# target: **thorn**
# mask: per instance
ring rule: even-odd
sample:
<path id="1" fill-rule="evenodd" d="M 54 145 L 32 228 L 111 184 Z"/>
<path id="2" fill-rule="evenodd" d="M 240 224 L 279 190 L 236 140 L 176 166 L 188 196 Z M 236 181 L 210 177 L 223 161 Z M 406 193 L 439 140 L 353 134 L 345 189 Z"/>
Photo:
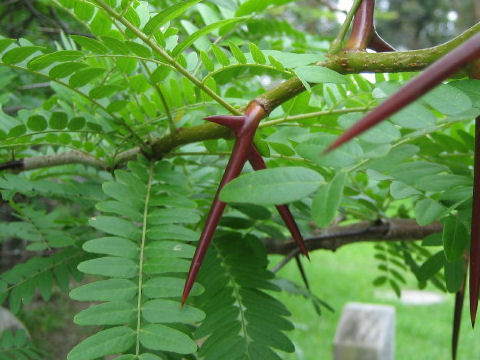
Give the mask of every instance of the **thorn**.
<path id="1" fill-rule="evenodd" d="M 233 130 L 237 136 L 244 125 L 245 123 L 245 116 L 240 116 L 220 115 L 217 115 L 213 116 L 205 117 L 204 120 L 216 123 L 227 127 Z"/>
<path id="2" fill-rule="evenodd" d="M 253 100 L 248 106 L 244 116 L 212 116 L 205 118 L 205 120 L 215 122 L 233 129 L 237 136 L 233 150 L 218 188 L 216 194 L 196 248 L 185 284 L 181 302 L 182 306 L 185 302 L 195 281 L 196 277 L 206 253 L 209 245 L 217 227 L 226 205 L 218 199 L 221 190 L 227 183 L 236 178 L 240 174 L 249 155 L 250 149 L 253 145 L 253 139 L 259 122 L 266 114 L 262 106 Z"/>
<path id="3" fill-rule="evenodd" d="M 366 131 L 386 118 L 402 109 L 435 87 L 443 81 L 455 73 L 467 64 L 480 57 L 480 34 L 476 34 L 464 43 L 434 63 L 418 76 L 409 82 L 366 116 L 344 132 L 337 140 L 323 152 L 328 153 L 343 144 L 360 134 Z"/>
<path id="4" fill-rule="evenodd" d="M 455 298 L 453 323 L 452 336 L 451 353 L 452 351 L 452 360 L 456 360 L 457 354 L 459 336 L 460 332 L 460 328 L 462 317 L 461 318 L 463 308 L 465 291 L 466 271 L 465 276 L 463 280 L 462 286 L 456 294 Z"/>
<path id="5" fill-rule="evenodd" d="M 344 50 L 348 52 L 355 51 L 365 51 L 374 33 L 374 25 L 373 20 L 374 14 L 375 0 L 363 0 L 359 6 L 355 15 L 353 22 L 351 34 L 344 48 Z"/>
<path id="6" fill-rule="evenodd" d="M 369 45 L 368 44 L 368 48 L 377 52 L 392 52 L 396 51 L 396 49 L 388 43 L 375 31 Z"/>
<path id="7" fill-rule="evenodd" d="M 470 312 L 472 325 L 472 329 L 474 327 L 478 304 L 480 281 L 480 193 L 479 189 L 480 185 L 480 117 L 477 117 L 475 121 L 475 141 L 474 164 L 474 175 L 473 198 L 471 228 L 470 261 L 470 279 L 469 283 L 470 297 Z"/>

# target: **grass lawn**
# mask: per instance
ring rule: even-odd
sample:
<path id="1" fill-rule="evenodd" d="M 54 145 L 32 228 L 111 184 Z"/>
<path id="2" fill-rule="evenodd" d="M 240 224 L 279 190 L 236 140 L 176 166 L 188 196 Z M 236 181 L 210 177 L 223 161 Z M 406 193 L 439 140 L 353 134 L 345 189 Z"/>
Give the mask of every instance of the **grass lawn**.
<path id="1" fill-rule="evenodd" d="M 321 251 L 313 252 L 311 262 L 302 260 L 314 293 L 334 307 L 335 314 L 324 310 L 321 317 L 316 316 L 311 303 L 303 298 L 283 293 L 278 295 L 292 313 L 291 319 L 296 327 L 289 335 L 296 345 L 296 352 L 284 358 L 290 360 L 329 360 L 333 358 L 332 351 L 334 334 L 344 305 L 349 302 L 356 302 L 388 304 L 396 307 L 396 360 L 451 360 L 450 350 L 454 295 L 450 294 L 446 296 L 446 301 L 437 305 L 405 305 L 396 300 L 380 299 L 374 292 L 389 291 L 388 285 L 378 288 L 372 287 L 372 281 L 378 274 L 371 244 L 356 244 L 346 246 L 335 253 Z M 468 293 L 464 306 L 458 356 L 458 360 L 480 359 L 480 330 L 472 331 L 469 319 Z M 293 260 L 279 272 L 279 276 L 300 282 L 300 276 Z M 409 289 L 416 289 L 412 274 L 408 279 Z M 279 262 L 282 257 L 276 256 L 271 258 L 271 266 Z"/>

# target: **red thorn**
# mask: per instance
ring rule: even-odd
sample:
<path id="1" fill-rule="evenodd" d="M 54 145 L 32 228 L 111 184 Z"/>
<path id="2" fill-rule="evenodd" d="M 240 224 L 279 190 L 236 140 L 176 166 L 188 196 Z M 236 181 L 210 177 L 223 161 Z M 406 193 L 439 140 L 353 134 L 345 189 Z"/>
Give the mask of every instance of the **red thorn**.
<path id="1" fill-rule="evenodd" d="M 393 52 L 397 50 L 389 44 L 382 38 L 378 34 L 375 30 L 374 33 L 369 45 L 368 48 L 377 52 Z"/>
<path id="2" fill-rule="evenodd" d="M 457 293 L 455 297 L 454 314 L 452 334 L 452 349 L 451 347 L 452 355 L 452 360 L 456 360 L 458 345 L 459 336 L 460 332 L 461 318 L 463 307 L 465 291 L 465 281 L 466 273 L 461 287 Z"/>
<path id="3" fill-rule="evenodd" d="M 325 152 L 329 152 L 357 136 L 406 106 L 423 95 L 463 67 L 480 56 L 480 34 L 477 34 L 430 66 L 421 74 L 409 82 L 403 87 L 375 109 L 351 127 L 344 133 L 331 145 L 327 148 Z"/>
<path id="4" fill-rule="evenodd" d="M 233 150 L 221 181 L 218 188 L 204 227 L 196 248 L 186 280 L 182 297 L 181 304 L 184 304 L 194 283 L 202 262 L 204 258 L 221 216 L 225 208 L 226 204 L 219 200 L 219 195 L 222 188 L 229 182 L 238 176 L 243 168 L 248 156 L 259 121 L 265 116 L 265 110 L 258 104 L 252 101 L 247 108 L 246 115 L 241 117 L 221 116 L 214 116 L 206 118 L 207 120 L 222 123 L 229 124 L 235 127 L 238 120 L 242 119 L 242 127 L 240 132 L 236 133 L 237 137 Z"/>
<path id="5" fill-rule="evenodd" d="M 470 277 L 469 281 L 470 299 L 470 311 L 472 327 L 474 327 L 478 304 L 480 280 L 480 117 L 477 117 L 475 121 L 475 141 L 474 164 L 474 175 L 473 198 L 471 226 L 470 264 Z"/>
<path id="6" fill-rule="evenodd" d="M 303 240 L 303 238 L 297 225 L 287 205 L 276 205 L 277 210 L 279 213 L 290 232 L 293 238 L 298 245 L 304 255 L 310 260 L 307 248 Z M 268 168 L 256 147 L 252 144 L 249 155 L 248 159 L 252 166 L 254 170 L 260 170 Z"/>
<path id="7" fill-rule="evenodd" d="M 348 52 L 351 51 L 362 51 L 366 49 L 374 33 L 374 25 L 373 20 L 374 14 L 375 0 L 363 0 L 359 6 L 355 15 L 352 27 L 352 31 L 350 37 L 347 42 L 345 46 L 344 50 Z"/>
<path id="8" fill-rule="evenodd" d="M 227 127 L 231 129 L 235 132 L 236 135 L 240 132 L 245 123 L 245 116 L 237 116 L 221 115 L 218 115 L 214 116 L 210 116 L 203 119 L 205 120 L 219 124 Z"/>

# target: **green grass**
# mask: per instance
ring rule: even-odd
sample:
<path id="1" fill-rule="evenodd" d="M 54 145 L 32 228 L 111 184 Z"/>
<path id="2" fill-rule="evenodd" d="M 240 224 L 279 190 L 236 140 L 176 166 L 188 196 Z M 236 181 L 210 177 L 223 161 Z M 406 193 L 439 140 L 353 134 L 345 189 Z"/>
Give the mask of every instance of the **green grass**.
<path id="1" fill-rule="evenodd" d="M 349 302 L 379 303 L 393 305 L 396 309 L 396 338 L 395 359 L 400 360 L 451 360 L 451 331 L 453 315 L 454 295 L 448 294 L 445 302 L 437 305 L 419 306 L 405 305 L 396 300 L 387 300 L 376 297 L 374 292 L 390 290 L 387 286 L 376 288 L 371 283 L 378 274 L 376 267 L 377 263 L 373 256 L 373 246 L 369 244 L 354 244 L 340 249 L 335 253 L 321 251 L 313 252 L 311 262 L 302 260 L 310 281 L 313 292 L 335 308 L 335 314 L 324 310 L 321 317 L 316 316 L 311 303 L 303 298 L 283 293 L 278 296 L 284 302 L 292 313 L 291 319 L 296 327 L 289 335 L 295 344 L 297 352 L 284 357 L 289 360 L 332 360 L 333 339 L 343 306 Z M 459 346 L 458 360 L 480 359 L 480 331 L 477 326 L 475 332 L 471 328 L 468 309 L 468 293 L 464 306 Z M 280 277 L 288 278 L 300 283 L 300 278 L 294 260 L 279 272 Z M 408 278 L 408 289 L 416 289 L 413 275 Z M 281 257 L 276 256 L 271 258 L 272 265 L 280 261 Z"/>

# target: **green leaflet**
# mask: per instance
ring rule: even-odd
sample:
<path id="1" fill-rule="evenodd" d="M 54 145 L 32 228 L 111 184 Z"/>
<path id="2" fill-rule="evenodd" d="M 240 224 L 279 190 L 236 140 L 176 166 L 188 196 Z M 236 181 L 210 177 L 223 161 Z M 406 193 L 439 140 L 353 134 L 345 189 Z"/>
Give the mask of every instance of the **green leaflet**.
<path id="1" fill-rule="evenodd" d="M 67 357 L 68 360 L 88 360 L 95 359 L 99 357 L 123 352 L 129 349 L 135 342 L 135 331 L 129 327 L 121 326 L 110 328 L 110 329 L 103 330 L 92 336 L 84 340 L 73 348 L 70 352 Z"/>
<path id="2" fill-rule="evenodd" d="M 107 71 L 103 68 L 84 68 L 86 69 L 81 69 L 76 72 L 70 77 L 69 81 L 69 85 L 73 87 L 81 87 L 87 84 Z"/>
<path id="3" fill-rule="evenodd" d="M 153 34 L 155 32 L 163 25 L 168 22 L 176 18 L 186 11 L 201 0 L 191 0 L 189 1 L 183 1 L 173 5 L 163 10 L 156 15 L 148 21 L 143 30 L 147 35 Z"/>
<path id="4" fill-rule="evenodd" d="M 348 78 L 345 76 L 327 68 L 322 67 L 318 66 L 304 66 L 295 68 L 295 73 L 305 86 L 307 89 L 311 89 L 309 83 L 325 83 L 344 84 L 348 83 Z"/>
<path id="5" fill-rule="evenodd" d="M 470 79 L 465 79 L 463 80 L 450 82 L 448 85 L 460 90 L 469 97 L 473 105 L 473 106 L 480 107 L 480 80 Z"/>
<path id="6" fill-rule="evenodd" d="M 355 164 L 361 156 L 363 152 L 361 147 L 354 141 L 348 143 L 336 150 L 327 154 L 322 153 L 326 148 L 326 147 L 332 143 L 336 136 L 329 134 L 318 133 L 314 138 L 301 142 L 296 148 L 297 153 L 303 157 L 319 165 L 326 166 L 330 166 L 336 168 L 341 168 Z"/>
<path id="7" fill-rule="evenodd" d="M 253 60 L 257 63 L 260 64 L 264 64 L 266 63 L 266 59 L 264 55 L 260 49 L 259 50 L 258 46 L 253 43 L 249 43 L 249 48 L 252 55 Z"/>
<path id="8" fill-rule="evenodd" d="M 123 237 L 137 241 L 140 237 L 141 233 L 138 227 L 132 223 L 124 219 L 107 216 L 99 216 L 90 220 L 90 225 L 97 229 L 106 233 Z"/>
<path id="9" fill-rule="evenodd" d="M 391 143 L 399 139 L 401 135 L 400 130 L 388 121 L 383 121 L 376 126 L 361 134 L 358 138 L 366 142 L 380 144 Z M 349 113 L 351 114 L 346 114 L 339 117 L 339 123 L 344 129 L 348 128 L 363 117 L 365 115 L 361 113 Z"/>
<path id="10" fill-rule="evenodd" d="M 197 211 L 193 210 L 177 208 L 163 208 L 154 210 L 149 216 L 149 222 L 153 225 L 169 224 L 180 223 L 196 223 L 200 220 L 200 216 Z"/>
<path id="11" fill-rule="evenodd" d="M 138 254 L 139 249 L 137 245 L 133 242 L 127 239 L 122 238 L 118 237 L 104 237 L 87 241 L 83 245 L 84 250 L 91 253 L 104 254 L 123 257 L 128 258 L 135 258 Z"/>
<path id="12" fill-rule="evenodd" d="M 99 41 L 95 39 L 88 37 L 77 35 L 71 35 L 71 36 L 78 44 L 84 48 L 89 50 L 94 53 L 100 54 L 104 54 L 108 52 L 108 49 Z"/>
<path id="13" fill-rule="evenodd" d="M 403 199 L 408 198 L 412 196 L 419 195 L 421 194 L 421 192 L 410 186 L 398 181 L 393 181 L 390 186 L 390 192 L 393 198 L 396 199 Z"/>
<path id="14" fill-rule="evenodd" d="M 175 58 L 187 48 L 195 41 L 201 37 L 208 34 L 214 30 L 223 27 L 227 25 L 231 25 L 236 23 L 245 21 L 249 17 L 238 17 L 240 18 L 235 18 L 222 20 L 206 26 L 199 30 L 189 36 L 175 47 L 172 52 L 172 54 Z"/>
<path id="15" fill-rule="evenodd" d="M 28 118 L 27 124 L 28 128 L 33 131 L 42 131 L 46 129 L 48 125 L 47 121 L 46 120 L 43 116 L 39 115 L 34 115 Z"/>
<path id="16" fill-rule="evenodd" d="M 18 47 L 7 51 L 2 57 L 2 62 L 6 63 L 7 64 L 16 64 L 21 62 L 35 53 L 45 48 L 38 46 L 21 46 L 23 47 Z"/>
<path id="17" fill-rule="evenodd" d="M 200 220 L 196 211 L 186 208 L 176 209 L 175 204 L 162 202 L 162 195 L 174 193 L 181 199 L 178 188 L 187 185 L 182 180 L 182 174 L 176 172 L 170 163 L 162 161 L 155 165 L 139 161 L 128 163 L 129 170 L 119 170 L 115 172 L 116 180 L 103 183 L 103 191 L 111 200 L 101 201 L 98 207 L 113 215 L 101 215 L 89 221 L 95 229 L 113 236 L 105 236 L 86 241 L 82 246 L 85 251 L 102 256 L 84 261 L 77 267 L 84 273 L 104 276 L 110 278 L 78 287 L 71 291 L 71 297 L 80 301 L 104 301 L 78 313 L 73 320 L 80 325 L 92 325 L 119 326 L 101 331 L 78 344 L 70 353 L 68 359 L 91 360 L 111 354 L 124 353 L 122 358 L 156 359 L 149 351 L 167 351 L 179 354 L 189 354 L 195 352 L 197 347 L 188 329 L 181 324 L 194 324 L 204 319 L 206 313 L 188 304 L 181 308 L 179 298 L 182 292 L 185 274 L 196 247 L 183 242 L 197 238 L 197 233 L 184 225 Z M 199 295 L 202 291 L 201 285 L 195 284 L 191 295 Z M 136 355 L 124 354 L 127 350 L 133 351 Z M 189 204 L 187 198 L 179 204 Z M 158 194 L 159 200 L 151 202 Z M 184 213 L 186 221 L 181 221 Z M 165 224 L 175 221 L 175 225 Z M 108 334 L 111 340 L 105 341 Z"/>
<path id="18" fill-rule="evenodd" d="M 113 277 L 129 279 L 133 278 L 137 275 L 138 271 L 137 266 L 135 262 L 131 260 L 118 257 L 103 257 L 82 262 L 78 267 L 79 270 L 87 274 L 92 274 Z"/>
<path id="19" fill-rule="evenodd" d="M 202 311 L 190 306 L 186 305 L 181 309 L 179 302 L 170 300 L 157 299 L 155 300 L 150 300 L 143 305 L 142 312 L 143 318 L 148 321 L 154 323 L 160 322 L 162 323 L 197 322 L 202 321 L 205 317 L 205 313 Z"/>
<path id="20" fill-rule="evenodd" d="M 197 348 L 196 343 L 184 333 L 178 330 L 159 324 L 150 324 L 143 327 L 140 334 L 140 341 L 144 347 L 154 350 L 167 351 L 182 354 L 189 354 L 195 352 Z M 168 342 L 164 340 L 168 338 Z"/>
<path id="21" fill-rule="evenodd" d="M 466 274 L 465 264 L 463 259 L 459 259 L 453 262 L 445 261 L 444 265 L 445 281 L 447 290 L 451 293 L 455 293 L 460 290 L 465 279 L 465 272 Z"/>
<path id="22" fill-rule="evenodd" d="M 467 229 L 463 223 L 455 216 L 450 216 L 444 220 L 443 225 L 443 232 L 442 239 L 444 248 L 445 256 L 448 262 L 454 262 L 462 258 L 463 253 L 465 249 L 469 242 L 469 233 Z"/>
<path id="23" fill-rule="evenodd" d="M 220 195 L 221 200 L 227 202 L 249 203 L 260 204 L 284 204 L 301 199 L 313 192 L 323 183 L 323 177 L 315 171 L 302 167 L 283 167 L 281 168 L 269 169 L 258 171 L 243 175 L 227 184 L 222 191 Z"/>
<path id="24" fill-rule="evenodd" d="M 293 0 L 271 0 L 261 1 L 251 0 L 247 0 L 240 5 L 237 10 L 235 15 L 238 16 L 248 15 L 255 12 L 260 12 L 267 8 L 270 5 L 280 5 L 288 3 Z"/>
<path id="25" fill-rule="evenodd" d="M 62 62 L 73 61 L 78 59 L 83 56 L 83 52 L 72 50 L 63 50 L 43 55 L 36 57 L 29 61 L 27 67 L 32 70 L 40 70 L 56 62 Z"/>
<path id="26" fill-rule="evenodd" d="M 136 311 L 136 307 L 133 302 L 112 301 L 94 306 L 80 312 L 74 318 L 74 322 L 79 325 L 116 325 L 127 324 L 131 322 L 135 319 Z"/>
<path id="27" fill-rule="evenodd" d="M 423 96 L 421 99 L 429 105 L 441 113 L 448 115 L 452 115 L 464 112 L 472 108 L 472 103 L 469 97 L 462 91 L 447 84 L 442 84 L 437 87 Z"/>
<path id="28" fill-rule="evenodd" d="M 338 172 L 335 176 L 327 185 L 322 185 L 320 189 L 314 198 L 312 206 L 312 217 L 318 227 L 324 227 L 330 224 L 334 219 L 342 198 L 344 185 L 346 177 L 346 172 Z"/>
<path id="29" fill-rule="evenodd" d="M 434 115 L 418 102 L 415 102 L 393 115 L 392 115 L 391 119 L 394 124 L 407 128 L 412 129 L 425 129 L 430 127 L 434 125 L 436 120 Z"/>
<path id="30" fill-rule="evenodd" d="M 229 42 L 229 47 L 231 52 L 237 61 L 241 64 L 246 64 L 247 62 L 247 60 L 245 56 L 239 47 L 232 42 Z"/>
<path id="31" fill-rule="evenodd" d="M 432 199 L 427 198 L 423 199 L 416 203 L 415 208 L 415 216 L 419 225 L 427 225 L 440 218 L 444 214 L 447 209 L 442 205 L 438 202 Z"/>
<path id="32" fill-rule="evenodd" d="M 314 54 L 310 53 L 306 54 L 302 54 L 290 52 L 273 50 L 263 50 L 262 52 L 265 56 L 270 57 L 274 59 L 278 62 L 284 67 L 289 69 L 293 69 L 299 67 L 304 67 L 307 65 L 315 63 L 326 59 L 322 54 Z"/>
<path id="33" fill-rule="evenodd" d="M 445 256 L 443 250 L 435 254 L 425 261 L 420 267 L 417 272 L 417 276 L 419 281 L 424 282 L 428 280 L 434 276 L 444 265 L 445 261 Z"/>
<path id="34" fill-rule="evenodd" d="M 132 299 L 137 293 L 137 284 L 130 280 L 124 279 L 109 279 L 83 285 L 74 289 L 70 293 L 70 297 L 75 300 L 80 301 L 106 301 L 123 300 L 127 301 Z"/>

